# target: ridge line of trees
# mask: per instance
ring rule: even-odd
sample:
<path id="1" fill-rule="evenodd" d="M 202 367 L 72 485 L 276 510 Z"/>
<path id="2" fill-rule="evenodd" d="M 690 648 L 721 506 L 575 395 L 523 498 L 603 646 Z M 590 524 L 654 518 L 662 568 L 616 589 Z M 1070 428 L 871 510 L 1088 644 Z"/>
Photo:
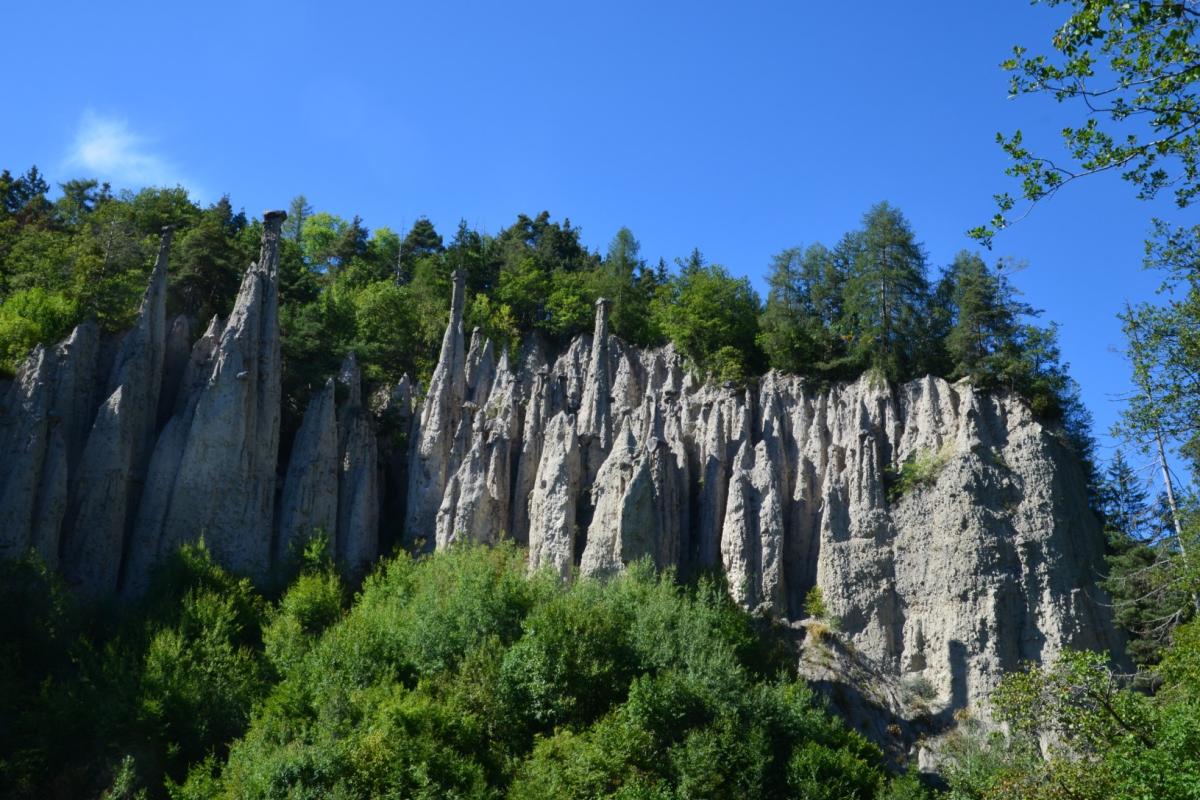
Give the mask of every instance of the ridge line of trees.
<path id="1" fill-rule="evenodd" d="M 603 255 L 588 250 L 572 221 L 524 215 L 493 236 L 460 223 L 448 243 L 427 218 L 420 218 L 402 235 L 383 225 L 370 231 L 358 215 L 348 220 L 313 208 L 303 195 L 292 200 L 281 253 L 281 315 L 288 414 L 299 415 L 310 389 L 336 370 L 345 351 L 354 348 L 369 380 L 388 383 L 406 372 L 419 378 L 432 373 L 444 324 L 453 269 L 465 269 L 469 295 L 466 323 L 514 350 L 532 332 L 558 344 L 591 329 L 595 298 L 612 298 L 611 329 L 624 340 L 645 347 L 673 342 L 694 369 L 715 379 L 744 383 L 773 368 L 827 382 L 850 380 L 870 369 L 897 383 L 928 373 L 1019 392 L 1045 420 L 1062 421 L 1084 443 L 1087 420 L 1058 351 L 1054 326 L 1040 326 L 1011 283 L 1011 262 L 988 266 L 979 255 L 963 251 L 932 280 L 926 253 L 902 212 L 884 202 L 876 205 L 831 249 L 820 244 L 784 249 L 771 262 L 765 304 L 748 281 L 706 260 L 698 249 L 669 265 L 647 263 L 631 230 L 620 228 Z M 115 192 L 94 180 L 68 180 L 52 202 L 48 182 L 34 166 L 20 176 L 0 172 L 0 372 L 12 373 L 35 342 L 53 343 L 84 317 L 94 316 L 107 331 L 120 331 L 132 322 L 164 223 L 177 227 L 169 285 L 169 312 L 189 314 L 201 325 L 210 315 L 229 313 L 244 268 L 256 251 L 260 223 L 234 207 L 227 196 L 202 209 L 182 187 Z"/>

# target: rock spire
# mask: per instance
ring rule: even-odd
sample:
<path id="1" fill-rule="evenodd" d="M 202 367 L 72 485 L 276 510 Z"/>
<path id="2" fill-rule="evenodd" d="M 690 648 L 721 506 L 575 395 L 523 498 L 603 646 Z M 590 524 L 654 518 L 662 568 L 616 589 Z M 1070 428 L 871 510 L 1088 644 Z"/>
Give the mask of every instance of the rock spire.
<path id="1" fill-rule="evenodd" d="M 462 420 L 467 387 L 463 323 L 463 313 L 465 298 L 465 272 L 456 269 L 453 276 L 452 299 L 449 320 L 443 337 L 439 359 L 412 435 L 405 535 L 410 544 L 420 540 L 432 548 L 436 534 L 436 517 L 448 479 L 456 466 L 453 462 L 455 435 Z"/>

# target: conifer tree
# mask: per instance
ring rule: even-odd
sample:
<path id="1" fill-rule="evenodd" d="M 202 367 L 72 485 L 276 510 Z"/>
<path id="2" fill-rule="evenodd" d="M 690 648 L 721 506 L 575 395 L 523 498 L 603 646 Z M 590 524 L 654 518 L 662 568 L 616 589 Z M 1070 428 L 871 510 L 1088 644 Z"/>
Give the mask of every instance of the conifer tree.
<path id="1" fill-rule="evenodd" d="M 951 378 L 967 377 L 978 385 L 989 386 L 998 382 L 1003 375 L 1013 373 L 1021 359 L 1022 344 L 1019 338 L 1021 328 L 1018 317 L 1036 315 L 1035 311 L 1017 299 L 1001 268 L 989 268 L 979 255 L 964 251 L 959 253 L 944 274 L 938 289 L 939 304 L 946 302 L 952 316 L 952 323 L 945 337 L 947 367 Z"/>
<path id="2" fill-rule="evenodd" d="M 761 322 L 760 343 L 772 367 L 793 373 L 826 374 L 844 351 L 838 330 L 842 322 L 842 296 L 844 288 L 844 277 L 833 254 L 819 243 L 806 248 L 788 248 L 774 257 L 768 278 L 769 294 Z"/>
<path id="3" fill-rule="evenodd" d="M 909 376 L 917 360 L 927 300 L 926 257 L 907 220 L 900 211 L 886 203 L 879 203 L 867 212 L 847 278 L 844 300 L 850 331 L 849 353 L 852 363 L 861 369 L 875 368 L 890 380 L 899 381 Z"/>
<path id="4" fill-rule="evenodd" d="M 301 242 L 303 229 L 305 220 L 313 214 L 313 209 L 304 195 L 300 194 L 293 198 L 289 205 L 288 215 L 282 227 L 283 236 L 297 243 Z"/>
<path id="5" fill-rule="evenodd" d="M 610 319 L 612 331 L 625 340 L 640 345 L 657 344 L 662 337 L 650 314 L 650 305 L 658 286 L 653 273 L 640 256 L 640 244 L 628 227 L 622 227 L 611 241 L 595 287 L 595 295 L 607 297 L 613 301 Z"/>
<path id="6" fill-rule="evenodd" d="M 415 222 L 402 241 L 400 247 L 398 273 L 402 282 L 408 282 L 412 277 L 416 262 L 421 259 L 445 251 L 443 239 L 429 219 L 422 216 Z M 465 220 L 459 224 L 461 234 L 465 228 Z"/>
<path id="7" fill-rule="evenodd" d="M 175 271 L 169 290 L 169 296 L 175 308 L 199 320 L 207 320 L 214 314 L 228 314 L 238 289 L 244 267 L 242 254 L 237 246 L 236 237 L 248 225 L 244 213 L 234 213 L 229 199 L 226 195 L 202 213 L 197 224 L 185 232 L 178 240 Z"/>
<path id="8" fill-rule="evenodd" d="M 1152 505 L 1145 485 L 1125 458 L 1121 450 L 1117 450 L 1104 475 L 1100 491 L 1100 503 L 1112 552 L 1108 557 L 1109 573 L 1103 585 L 1112 597 L 1115 618 L 1118 624 L 1130 633 L 1129 653 L 1140 666 L 1151 666 L 1157 663 L 1175 627 L 1192 614 L 1190 598 L 1180 582 L 1175 543 L 1168 504 L 1162 497 Z"/>

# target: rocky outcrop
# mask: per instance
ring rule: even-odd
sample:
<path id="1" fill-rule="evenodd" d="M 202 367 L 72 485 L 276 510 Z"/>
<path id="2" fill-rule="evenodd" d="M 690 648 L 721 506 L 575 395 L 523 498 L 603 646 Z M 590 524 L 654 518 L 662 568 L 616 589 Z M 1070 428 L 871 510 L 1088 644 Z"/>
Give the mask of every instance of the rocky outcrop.
<path id="1" fill-rule="evenodd" d="M 532 567 L 546 566 L 564 577 L 569 576 L 575 560 L 578 503 L 580 490 L 580 445 L 575 430 L 575 419 L 562 410 L 551 419 L 543 436 L 542 451 L 534 487 L 529 500 L 529 559 Z"/>
<path id="2" fill-rule="evenodd" d="M 334 554 L 337 562 L 353 575 L 363 576 L 379 552 L 379 510 L 380 506 L 377 447 L 372 421 L 362 401 L 362 377 L 355 357 L 352 352 L 345 358 L 338 380 L 348 394 L 338 414 L 338 438 L 337 522 Z"/>
<path id="3" fill-rule="evenodd" d="M 593 445 L 596 453 L 605 453 L 612 444 L 612 413 L 611 380 L 612 359 L 608 345 L 608 310 L 613 304 L 604 297 L 596 301 L 595 329 L 592 334 L 592 351 L 588 358 L 588 375 L 580 405 L 580 421 L 578 427 L 581 436 Z"/>
<path id="4" fill-rule="evenodd" d="M 379 422 L 377 441 L 381 471 L 380 552 L 388 552 L 402 544 L 408 492 L 409 445 L 413 428 L 414 399 L 420 395 L 422 389 L 405 374 L 395 385 L 379 387 L 371 398 L 371 409 L 374 419 Z"/>
<path id="5" fill-rule="evenodd" d="M 431 548 L 435 540 L 435 522 L 446 484 L 456 465 L 453 458 L 455 441 L 463 416 L 467 382 L 464 346 L 463 318 L 465 275 L 460 269 L 454 273 L 450 317 L 443 339 L 439 359 L 412 435 L 405 527 L 406 541 L 411 545 L 420 540 Z"/>
<path id="6" fill-rule="evenodd" d="M 160 432 L 148 466 L 146 482 L 134 521 L 130 545 L 127 550 L 123 571 L 122 590 L 128 596 L 137 597 L 144 591 L 153 568 L 169 550 L 171 543 L 165 543 L 162 526 L 171 500 L 181 460 L 184 454 L 196 405 L 209 381 L 224 330 L 224 322 L 215 315 L 200 338 L 193 345 L 176 394 L 174 412 Z"/>
<path id="7" fill-rule="evenodd" d="M 179 316 L 167 329 L 165 311 L 170 231 L 166 229 L 135 326 L 113 346 L 101 339 L 95 322 L 85 322 L 55 348 L 36 347 L 0 401 L 0 558 L 16 558 L 32 549 L 63 574 L 81 597 L 101 598 L 122 589 L 131 598 L 144 592 L 154 567 L 182 543 L 203 539 L 215 559 L 232 570 L 262 581 L 314 533 L 326 532 L 338 562 L 351 574 L 362 575 L 378 555 L 382 498 L 375 416 L 363 400 L 362 377 L 352 353 L 335 379 L 315 394 L 296 438 L 278 499 L 281 358 L 278 319 L 278 245 L 283 212 L 267 212 L 259 260 L 246 271 L 229 320 L 214 317 L 198 340 L 191 342 L 193 321 Z M 403 460 L 414 391 L 406 380 L 396 387 L 380 412 L 397 440 L 389 446 L 389 457 Z M 480 338 L 473 361 L 472 389 L 484 397 L 493 383 L 492 345 Z M 458 371 L 446 371 L 455 418 L 462 416 L 462 394 L 454 385 L 466 386 L 461 357 Z M 513 383 L 505 366 L 505 386 Z"/>
<path id="8" fill-rule="evenodd" d="M 1037 422 L 1019 397 L 928 378 L 897 387 L 865 378 L 850 384 L 817 388 L 796 377 L 770 372 L 750 392 L 696 381 L 672 348 L 644 351 L 626 347 L 607 333 L 607 303 L 599 303 L 594 334 L 576 339 L 550 362 L 537 342 L 527 344 L 510 390 L 499 369 L 486 415 L 468 399 L 454 425 L 439 423 L 440 438 L 426 433 L 426 450 L 463 454 L 437 494 L 437 482 L 416 476 L 410 484 L 410 502 L 424 491 L 437 495 L 436 542 L 443 547 L 463 538 L 494 542 L 507 509 L 515 539 L 528 544 L 531 568 L 546 567 L 559 574 L 611 575 L 642 557 L 686 575 L 719 567 L 737 601 L 760 615 L 800 620 L 808 591 L 819 586 L 847 644 L 897 682 L 910 680 L 933 686 L 936 706 L 953 709 L 977 703 L 1006 671 L 1069 646 L 1121 649 L 1093 580 L 1103 558 L 1103 544 L 1076 458 L 1056 433 Z M 920 461 L 928 475 L 901 493 L 894 477 L 909 461 Z M 444 402 L 430 392 L 423 414 L 440 419 Z M 438 375 L 439 386 L 468 385 L 464 366 L 461 381 L 451 372 Z M 446 340 L 453 345 L 457 325 L 453 316 Z M 471 352 L 485 352 L 477 336 Z"/>
<path id="9" fill-rule="evenodd" d="M 134 327 L 113 346 L 101 338 L 95 322 L 85 322 L 55 348 L 36 347 L 0 401 L 0 558 L 16 558 L 32 549 L 61 571 L 80 596 L 99 599 L 121 589 L 130 598 L 142 593 L 155 566 L 182 543 L 203 538 L 216 561 L 261 581 L 318 530 L 327 533 L 339 562 L 352 574 L 362 575 L 379 554 L 379 513 L 382 506 L 374 416 L 363 401 L 361 375 L 351 354 L 338 377 L 315 394 L 295 442 L 277 504 L 281 364 L 278 319 L 278 246 L 282 212 L 266 213 L 260 259 L 247 270 L 228 321 L 215 317 L 193 344 L 191 319 L 178 316 L 167 330 L 165 308 L 170 232 L 165 229 L 155 266 Z M 412 414 L 412 389 L 405 380 L 392 393 L 388 425 L 405 429 Z M 479 341 L 476 385 L 489 382 L 491 344 Z M 403 435 L 392 455 L 403 453 Z"/>
<path id="10" fill-rule="evenodd" d="M 336 378 L 314 392 L 284 470 L 279 462 L 280 378 L 277 257 L 281 212 L 266 216 L 261 256 L 246 273 L 229 320 L 214 319 L 190 349 L 191 322 L 181 318 L 165 329 L 166 237 L 137 324 L 116 349 L 111 370 L 97 369 L 111 351 L 91 324 L 82 325 L 57 348 L 36 348 L 5 393 L 0 412 L 0 558 L 36 549 L 87 595 L 141 592 L 154 565 L 182 543 L 203 538 L 219 563 L 260 580 L 318 530 L 329 535 L 336 559 L 349 572 L 361 575 L 391 538 L 390 517 L 405 519 L 403 542 L 413 549 L 512 538 L 528 547 L 531 567 L 562 575 L 613 575 L 640 558 L 685 576 L 720 569 L 736 601 L 763 617 L 801 620 L 808 592 L 819 586 L 848 651 L 899 687 L 907 681 L 930 687 L 929 712 L 939 716 L 978 702 L 1006 671 L 1069 646 L 1120 649 L 1094 578 L 1103 563 L 1103 543 L 1077 460 L 1055 431 L 1039 423 L 1018 396 L 930 378 L 895 387 L 865 377 L 853 383 L 817 387 L 798 377 L 771 372 L 749 389 L 699 381 L 671 346 L 645 351 L 625 345 L 608 331 L 608 303 L 598 302 L 593 331 L 555 349 L 531 337 L 511 361 L 477 330 L 467 348 L 463 331 L 464 275 L 457 273 L 438 364 L 425 394 L 406 379 L 363 400 L 362 376 L 352 355 Z M 894 477 L 909 463 L 919 464 L 922 480 L 901 482 Z"/>
<path id="11" fill-rule="evenodd" d="M 379 516 L 381 500 L 378 472 L 378 451 L 373 423 L 362 397 L 362 376 L 353 352 L 345 359 L 336 379 L 329 379 L 322 390 L 313 395 L 293 445 L 280 503 L 277 563 L 292 561 L 307 542 L 319 534 L 328 537 L 331 554 L 339 565 L 350 574 L 362 576 L 379 553 Z M 338 386 L 344 398 L 338 408 Z"/>
<path id="12" fill-rule="evenodd" d="M 50 411 L 53 389 L 53 370 L 51 352 L 39 344 L 21 367 L 8 391 L 4 406 L 4 458 L 0 460 L 0 557 L 13 558 L 21 555 L 33 546 L 33 530 L 50 436 Z"/>
<path id="13" fill-rule="evenodd" d="M 183 379 L 188 366 L 192 348 L 194 320 L 186 315 L 179 315 L 174 320 L 167 335 L 164 355 L 162 387 L 159 394 L 158 427 L 161 428 L 173 414 Z"/>
<path id="14" fill-rule="evenodd" d="M 508 533 L 514 460 L 519 430 L 518 386 L 505 352 L 489 385 L 490 392 L 483 404 L 474 411 L 470 449 L 449 482 L 436 520 L 436 541 L 439 548 L 447 547 L 457 541 L 466 540 L 491 544 L 496 543 Z M 477 392 L 484 387 L 476 384 Z"/>
<path id="15" fill-rule="evenodd" d="M 154 548 L 160 558 L 183 542 L 203 538 L 216 559 L 235 571 L 263 576 L 269 568 L 278 447 L 281 372 L 278 327 L 278 245 L 283 212 L 267 212 L 259 261 L 245 273 L 235 304 L 217 345 L 208 379 L 160 437 L 152 467 L 163 471 L 148 477 L 157 489 L 145 513 L 139 515 L 135 536 L 141 547 Z"/>
<path id="16" fill-rule="evenodd" d="M 525 364 L 525 373 L 528 377 L 523 430 L 521 434 L 512 504 L 512 532 L 514 541 L 525 546 L 529 540 L 529 500 L 532 494 L 540 461 L 544 431 L 550 418 L 551 400 L 551 386 L 549 380 L 549 369 L 545 364 L 540 352 L 533 350 Z"/>
<path id="17" fill-rule="evenodd" d="M 276 555 L 277 561 L 294 557 L 311 538 L 322 534 L 332 537 L 337 532 L 339 491 L 339 453 L 335 385 L 334 378 L 329 378 L 321 391 L 313 394 L 293 443 L 280 504 L 278 545 Z"/>
<path id="18" fill-rule="evenodd" d="M 101 597 L 113 594 L 117 589 L 131 515 L 139 500 L 157 427 L 166 343 L 165 308 L 171 229 L 165 228 L 156 261 L 135 325 L 123 338 L 109 381 L 110 393 L 97 412 L 73 482 L 74 493 L 69 503 L 63 547 L 63 571 L 68 583 L 84 596 Z"/>

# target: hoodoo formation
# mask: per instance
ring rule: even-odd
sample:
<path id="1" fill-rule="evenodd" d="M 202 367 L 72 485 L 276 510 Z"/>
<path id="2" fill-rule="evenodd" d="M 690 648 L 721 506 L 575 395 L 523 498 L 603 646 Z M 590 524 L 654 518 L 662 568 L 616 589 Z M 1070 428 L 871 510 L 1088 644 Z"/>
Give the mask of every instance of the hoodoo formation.
<path id="1" fill-rule="evenodd" d="M 194 343 L 190 320 L 164 318 L 171 231 L 166 231 L 136 325 L 116 344 L 103 342 L 94 323 L 83 323 L 55 348 L 37 347 L 20 369 L 0 407 L 0 556 L 11 559 L 33 548 L 83 596 L 138 595 L 156 564 L 181 543 L 202 538 L 220 563 L 260 580 L 314 533 L 325 533 L 342 568 L 361 576 L 379 554 L 381 518 L 403 513 L 405 543 L 413 550 L 511 538 L 528 547 L 531 567 L 604 576 L 644 557 L 685 577 L 719 569 L 739 603 L 763 614 L 799 620 L 809 590 L 819 587 L 846 640 L 888 676 L 924 678 L 955 708 L 975 702 L 1024 659 L 1044 659 L 1067 645 L 1108 650 L 1119 644 L 1093 582 L 1104 550 L 1077 459 L 1017 396 L 930 377 L 894 387 L 868 377 L 827 388 L 773 371 L 749 389 L 701 381 L 688 372 L 673 346 L 639 351 L 608 333 L 609 302 L 597 302 L 593 335 L 577 337 L 559 354 L 532 337 L 518 353 L 500 352 L 477 332 L 466 342 L 464 276 L 455 274 L 450 315 L 436 368 L 424 396 L 407 378 L 367 403 L 355 355 L 312 396 L 285 463 L 280 463 L 281 365 L 278 314 L 278 241 L 283 212 L 266 214 L 260 258 L 246 271 L 230 318 L 212 320 Z M 409 428 L 404 452 L 376 440 L 377 415 L 385 411 Z M 932 466 L 920 486 L 894 486 L 901 465 L 915 460 Z M 386 458 L 403 482 L 384 480 L 380 463 Z"/>

